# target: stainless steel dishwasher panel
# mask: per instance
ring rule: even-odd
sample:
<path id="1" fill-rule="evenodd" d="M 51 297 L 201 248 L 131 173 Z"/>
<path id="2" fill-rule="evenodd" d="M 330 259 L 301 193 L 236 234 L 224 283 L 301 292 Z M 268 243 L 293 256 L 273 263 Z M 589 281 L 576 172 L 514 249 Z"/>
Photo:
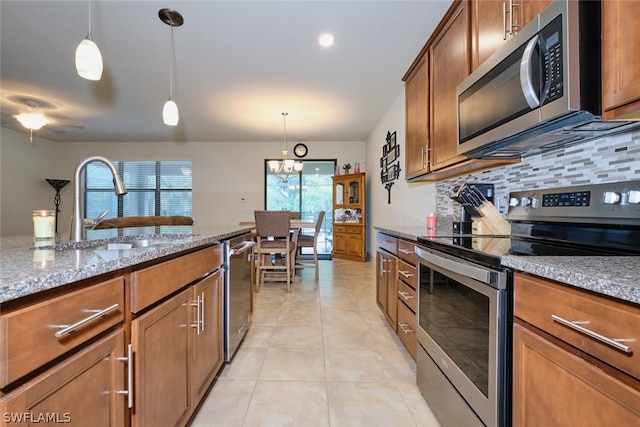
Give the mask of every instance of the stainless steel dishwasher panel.
<path id="1" fill-rule="evenodd" d="M 230 361 L 241 342 L 250 325 L 251 307 L 251 257 L 253 257 L 253 248 L 255 244 L 249 233 L 241 236 L 225 241 L 226 264 L 224 298 L 225 305 L 224 312 L 224 323 L 225 327 L 224 334 L 224 361 Z"/>

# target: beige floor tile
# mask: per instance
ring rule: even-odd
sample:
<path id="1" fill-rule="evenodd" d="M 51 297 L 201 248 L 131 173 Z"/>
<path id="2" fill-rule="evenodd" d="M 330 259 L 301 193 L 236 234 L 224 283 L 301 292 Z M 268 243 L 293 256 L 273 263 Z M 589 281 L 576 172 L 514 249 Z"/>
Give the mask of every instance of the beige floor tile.
<path id="1" fill-rule="evenodd" d="M 226 364 L 218 377 L 222 379 L 249 380 L 256 380 L 258 377 L 260 372 L 268 349 L 264 348 L 245 348 L 241 345 L 230 363 Z"/>
<path id="2" fill-rule="evenodd" d="M 346 328 L 342 325 L 338 326 L 324 325 L 323 328 L 323 335 L 324 345 L 326 349 L 332 348 L 353 349 L 370 349 L 375 347 L 375 341 L 368 329 Z"/>
<path id="3" fill-rule="evenodd" d="M 279 323 L 274 329 L 271 341 L 271 347 L 288 348 L 302 348 L 323 349 L 323 343 L 321 329 L 321 325 L 307 325 L 303 324 L 295 325 L 284 325 Z"/>
<path id="4" fill-rule="evenodd" d="M 266 324 L 252 324 L 245 336 L 242 342 L 242 348 L 266 348 L 270 345 L 272 336 L 276 327 L 275 323 L 272 324 L 268 323 Z"/>
<path id="5" fill-rule="evenodd" d="M 255 381 L 222 380 L 215 383 L 208 397 L 201 406 L 190 427 L 209 427 L 213 426 L 226 427 L 242 427 L 246 416 L 256 383 Z"/>
<path id="6" fill-rule="evenodd" d="M 322 349 L 295 348 L 269 348 L 265 357 L 259 377 L 260 380 L 284 380 L 307 381 L 320 381 L 325 380 L 325 370 L 324 353 Z"/>
<path id="7" fill-rule="evenodd" d="M 324 382 L 288 381 L 258 381 L 246 416 L 245 427 L 296 427 L 309 426 L 320 427 L 329 426 L 329 419 L 326 388 Z"/>
<path id="8" fill-rule="evenodd" d="M 404 400 L 394 383 L 362 382 L 327 382 L 331 427 L 393 427 L 416 426 L 414 421 Z"/>
<path id="9" fill-rule="evenodd" d="M 380 352 L 376 349 L 325 349 L 325 356 L 327 376 L 327 381 L 391 381 L 391 375 L 385 361 Z"/>

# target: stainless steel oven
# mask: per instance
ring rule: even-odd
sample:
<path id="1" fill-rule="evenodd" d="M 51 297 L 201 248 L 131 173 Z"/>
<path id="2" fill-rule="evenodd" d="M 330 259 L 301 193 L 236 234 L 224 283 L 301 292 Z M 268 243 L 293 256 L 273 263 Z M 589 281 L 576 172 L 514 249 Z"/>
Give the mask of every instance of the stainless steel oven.
<path id="1" fill-rule="evenodd" d="M 508 424 L 509 412 L 508 396 L 509 386 L 508 366 L 510 358 L 509 330 L 511 323 L 507 289 L 509 285 L 510 275 L 508 270 L 500 267 L 490 267 L 432 249 L 417 246 L 416 250 L 419 286 L 418 292 L 417 365 L 417 383 L 422 393 L 442 426 L 502 426 Z"/>

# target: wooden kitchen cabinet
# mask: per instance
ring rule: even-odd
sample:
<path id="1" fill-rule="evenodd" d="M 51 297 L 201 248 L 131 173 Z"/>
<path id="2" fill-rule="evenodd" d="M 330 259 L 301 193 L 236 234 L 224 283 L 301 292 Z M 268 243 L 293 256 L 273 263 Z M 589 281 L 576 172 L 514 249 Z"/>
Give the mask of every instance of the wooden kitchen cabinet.
<path id="1" fill-rule="evenodd" d="M 494 53 L 498 50 L 543 10 L 552 0 L 470 0 L 471 21 L 470 25 L 472 61 L 471 66 L 473 71 Z"/>
<path id="2" fill-rule="evenodd" d="M 378 249 L 376 253 L 376 266 L 377 270 L 376 281 L 376 296 L 377 304 L 383 312 L 393 330 L 397 332 L 397 319 L 398 315 L 397 298 L 397 257 L 383 250 Z"/>
<path id="3" fill-rule="evenodd" d="M 640 327 L 640 310 L 638 306 L 607 298 L 549 280 L 516 272 L 514 276 L 514 293 L 515 319 L 513 331 L 513 425 L 517 427 L 542 425 L 571 426 L 636 425 L 640 417 L 640 371 L 636 346 L 639 341 Z M 557 318 L 575 322 L 580 321 L 579 325 L 606 337 L 625 340 L 620 343 L 630 346 L 630 352 L 622 351 L 561 322 Z"/>
<path id="4" fill-rule="evenodd" d="M 399 337 L 413 358 L 416 359 L 417 343 L 416 331 L 417 323 L 416 310 L 417 312 L 417 277 L 415 247 L 415 242 L 398 239 L 397 256 L 398 256 L 397 271 L 398 327 L 397 332 Z"/>
<path id="5" fill-rule="evenodd" d="M 355 174 L 333 176 L 333 257 L 358 261 L 366 261 L 366 222 L 365 201 L 366 197 L 365 178 L 365 172 Z"/>
<path id="6" fill-rule="evenodd" d="M 223 363 L 223 270 L 219 270 L 197 283 L 193 288 L 192 303 L 196 302 L 195 308 L 196 312 L 195 318 L 197 323 L 194 347 L 195 397 L 198 402 L 206 393 Z"/>
<path id="7" fill-rule="evenodd" d="M 69 424 L 77 426 L 115 427 L 125 425 L 125 408 L 127 397 L 117 392 L 126 391 L 125 370 L 125 362 L 117 359 L 126 356 L 124 349 L 124 330 L 119 329 L 85 348 L 5 397 L 0 403 L 0 412 L 4 415 L 2 425 L 61 425 Z M 22 424 L 15 418 L 7 420 L 7 416 L 12 417 L 22 416 Z M 27 422 L 26 416 L 33 417 Z"/>
<path id="8" fill-rule="evenodd" d="M 637 23 L 640 19 L 640 2 L 620 0 L 608 0 L 602 2 L 602 88 L 603 116 L 604 120 L 619 119 L 640 119 L 640 27 Z"/>
<path id="9" fill-rule="evenodd" d="M 429 74 L 428 51 L 418 58 L 413 68 L 408 72 L 408 76 L 404 78 L 405 83 L 405 175 L 407 180 L 421 176 L 429 172 L 429 131 L 430 127 L 429 110 Z"/>
<path id="10" fill-rule="evenodd" d="M 470 53 L 468 35 L 467 5 L 464 1 L 453 2 L 456 6 L 434 41 L 430 48 L 430 63 L 429 67 L 431 76 L 430 88 L 431 142 L 430 158 L 432 171 L 466 160 L 465 156 L 457 154 L 458 137 L 457 132 L 457 99 L 456 88 L 470 73 Z"/>
<path id="11" fill-rule="evenodd" d="M 193 335 L 191 298 L 193 289 L 187 289 L 132 321 L 132 340 L 134 355 L 135 387 L 135 399 L 131 425 L 142 427 L 155 427 L 185 425 L 194 407 L 192 380 L 192 363 L 191 350 L 193 346 Z"/>

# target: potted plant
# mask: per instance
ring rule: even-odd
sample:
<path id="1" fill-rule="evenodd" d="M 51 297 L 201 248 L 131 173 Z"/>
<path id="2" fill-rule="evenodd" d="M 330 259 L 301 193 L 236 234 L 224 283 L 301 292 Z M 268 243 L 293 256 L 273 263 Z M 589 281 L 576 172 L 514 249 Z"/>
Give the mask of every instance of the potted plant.
<path id="1" fill-rule="evenodd" d="M 348 174 L 350 173 L 351 165 L 350 163 L 345 163 L 342 167 L 344 171 L 344 174 Z"/>

